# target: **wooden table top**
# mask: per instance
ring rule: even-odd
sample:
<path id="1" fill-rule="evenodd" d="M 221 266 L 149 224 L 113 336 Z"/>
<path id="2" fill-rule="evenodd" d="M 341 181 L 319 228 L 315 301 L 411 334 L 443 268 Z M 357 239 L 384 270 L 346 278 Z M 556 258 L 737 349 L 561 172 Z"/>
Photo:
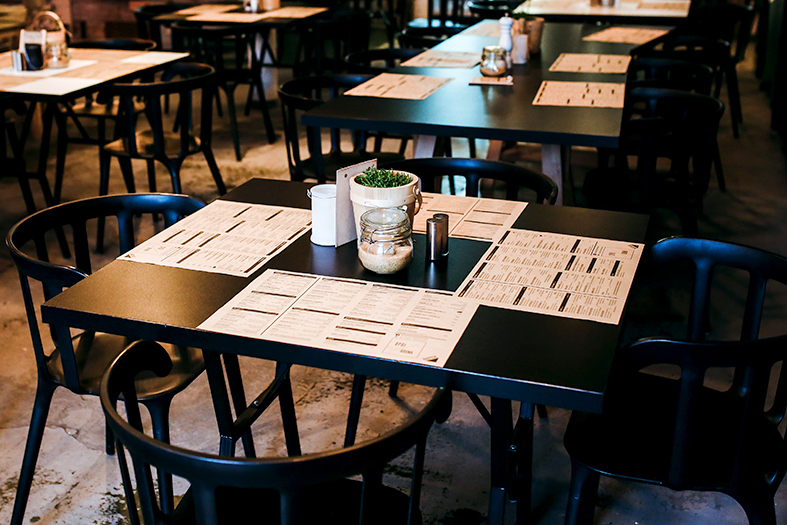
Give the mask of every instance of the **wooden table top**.
<path id="1" fill-rule="evenodd" d="M 690 0 L 619 0 L 616 5 L 605 6 L 588 0 L 527 0 L 513 11 L 521 12 L 555 21 L 568 21 L 581 22 L 600 21 L 629 24 L 660 24 L 673 25 L 688 16 L 691 4 Z"/>

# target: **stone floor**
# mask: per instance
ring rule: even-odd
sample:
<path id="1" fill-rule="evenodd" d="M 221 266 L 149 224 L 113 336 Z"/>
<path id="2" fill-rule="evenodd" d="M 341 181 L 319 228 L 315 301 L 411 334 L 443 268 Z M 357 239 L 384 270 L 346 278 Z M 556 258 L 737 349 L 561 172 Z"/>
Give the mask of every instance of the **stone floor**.
<path id="1" fill-rule="evenodd" d="M 721 193 L 714 181 L 707 195 L 699 229 L 703 237 L 744 243 L 787 255 L 787 172 L 779 138 L 770 132 L 768 104 L 747 64 L 740 66 L 740 77 L 745 121 L 739 139 L 733 139 L 727 114 L 721 123 L 720 142 L 728 191 Z M 55 394 L 25 520 L 38 525 L 85 523 L 106 524 L 127 523 L 116 461 L 103 452 L 104 424 L 97 398 L 80 397 L 62 389 Z M 463 394 L 454 393 L 454 413 L 445 424 L 436 426 L 430 435 L 421 507 L 427 524 L 474 525 L 485 521 L 489 478 L 489 429 Z M 0 348 L 0 523 L 9 522 L 35 388 L 36 372 L 17 276 L 9 256 L 3 249 L 0 253 L 0 296 L 3 343 Z M 595 518 L 598 524 L 745 524 L 745 517 L 739 506 L 725 495 L 674 491 L 604 479 Z M 294 367 L 293 376 L 300 431 L 305 450 L 320 450 L 341 442 L 351 378 L 344 374 Z M 548 419 L 536 421 L 533 481 L 534 517 L 543 525 L 555 525 L 563 522 L 570 468 L 561 440 L 570 412 L 550 406 Z M 230 145 L 227 118 L 216 117 L 215 149 L 224 178 L 231 189 L 251 177 L 288 178 L 278 104 L 273 111 L 279 139 L 268 146 L 258 112 L 240 120 L 243 160 L 235 161 Z M 208 451 L 216 451 L 217 437 L 204 376 L 175 399 L 171 421 L 173 443 Z M 392 418 L 402 417 L 418 407 L 428 394 L 425 388 L 403 385 L 401 399 L 388 399 L 386 381 L 370 380 L 364 407 L 363 437 L 377 434 Z M 96 194 L 98 183 L 98 160 L 95 148 L 72 146 L 68 154 L 64 201 Z M 673 327 L 658 324 L 648 313 L 652 304 L 646 291 L 634 292 L 626 338 L 672 332 Z M 208 202 L 218 196 L 202 159 L 194 156 L 183 167 L 184 191 Z M 16 181 L 0 179 L 0 228 L 4 233 L 25 214 Z M 283 442 L 275 410 L 254 427 L 260 454 L 283 454 Z M 741 303 L 742 291 L 732 287 L 718 291 L 724 305 L 712 313 L 712 324 L 721 334 L 732 330 L 735 306 Z M 270 363 L 244 359 L 242 365 L 248 393 L 263 387 L 273 371 Z M 667 212 L 654 217 L 650 234 L 652 240 L 679 232 L 676 218 Z M 580 187 L 583 169 L 596 162 L 592 151 L 574 151 L 575 183 Z M 395 486 L 405 486 L 408 463 L 404 458 L 387 471 L 386 480 Z M 537 147 L 523 145 L 508 153 L 510 161 L 538 163 Z M 787 317 L 787 300 L 783 297 L 768 312 L 775 320 L 770 328 L 783 331 Z M 776 498 L 779 520 L 787 524 L 787 489 L 782 489 Z M 113 191 L 122 191 L 117 165 L 113 165 Z M 138 168 L 138 187 L 144 187 L 144 168 Z M 34 160 L 35 144 L 29 143 L 27 154 Z M 456 156 L 467 141 L 455 141 Z M 169 188 L 162 171 L 158 187 Z"/>

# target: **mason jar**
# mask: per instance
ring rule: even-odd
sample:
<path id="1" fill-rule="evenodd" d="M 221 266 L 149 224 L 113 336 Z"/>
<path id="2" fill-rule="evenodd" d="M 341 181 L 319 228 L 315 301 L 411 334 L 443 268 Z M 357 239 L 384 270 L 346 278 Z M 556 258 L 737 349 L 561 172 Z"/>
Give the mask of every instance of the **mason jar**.
<path id="1" fill-rule="evenodd" d="M 358 250 L 359 259 L 366 269 L 379 274 L 391 274 L 406 268 L 413 260 L 413 244 L 411 236 L 411 225 L 406 211 L 399 208 L 375 208 L 362 214 L 360 221 L 361 235 Z"/>

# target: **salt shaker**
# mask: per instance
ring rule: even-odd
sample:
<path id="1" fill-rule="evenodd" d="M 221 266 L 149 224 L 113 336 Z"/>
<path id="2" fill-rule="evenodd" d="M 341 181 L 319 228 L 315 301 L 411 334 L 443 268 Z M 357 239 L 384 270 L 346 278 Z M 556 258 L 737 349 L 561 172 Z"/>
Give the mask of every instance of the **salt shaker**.
<path id="1" fill-rule="evenodd" d="M 508 69 L 512 67 L 511 54 L 513 46 L 511 31 L 513 23 L 513 19 L 507 14 L 499 20 L 500 28 L 500 32 L 499 47 L 506 51 Z"/>

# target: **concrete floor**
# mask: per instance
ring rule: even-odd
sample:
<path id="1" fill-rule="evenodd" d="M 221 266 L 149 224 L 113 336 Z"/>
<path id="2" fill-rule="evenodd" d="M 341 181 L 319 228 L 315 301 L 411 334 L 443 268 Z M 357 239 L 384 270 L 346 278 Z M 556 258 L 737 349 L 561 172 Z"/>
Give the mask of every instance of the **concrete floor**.
<path id="1" fill-rule="evenodd" d="M 728 192 L 720 192 L 714 181 L 707 195 L 699 229 L 704 237 L 748 244 L 787 255 L 787 173 L 779 139 L 769 131 L 768 101 L 760 91 L 748 63 L 739 68 L 745 122 L 738 140 L 732 138 L 728 114 L 721 120 L 720 141 Z M 85 523 L 127 523 L 115 457 L 103 454 L 104 424 L 97 398 L 80 397 L 62 389 L 55 394 L 25 520 L 38 525 Z M 485 521 L 489 479 L 489 431 L 464 394 L 454 393 L 454 411 L 447 423 L 435 427 L 430 435 L 421 507 L 426 524 L 476 525 Z M 5 250 L 0 250 L 0 302 L 3 308 L 0 353 L 0 523 L 9 522 L 34 393 L 36 375 L 29 334 L 15 269 Z M 675 493 L 665 489 L 602 479 L 596 522 L 600 524 L 745 524 L 745 517 L 739 506 L 725 495 L 691 492 Z M 301 437 L 306 451 L 321 450 L 341 442 L 351 376 L 295 366 L 293 374 Z M 570 467 L 561 439 L 570 412 L 551 407 L 548 419 L 536 421 L 533 502 L 535 518 L 543 525 L 557 525 L 563 521 Z M 243 160 L 236 162 L 230 145 L 227 116 L 215 119 L 215 151 L 226 183 L 231 189 L 251 177 L 288 178 L 279 108 L 273 111 L 279 139 L 268 146 L 258 112 L 240 120 Z M 173 443 L 208 451 L 216 451 L 218 439 L 204 375 L 175 399 L 171 420 Z M 403 385 L 400 400 L 389 400 L 385 381 L 370 380 L 364 408 L 361 438 L 380 432 L 391 418 L 402 417 L 418 407 L 429 393 L 425 388 Z M 72 146 L 68 154 L 64 201 L 94 195 L 98 185 L 98 162 L 96 148 Z M 664 323 L 649 314 L 653 302 L 648 286 L 634 293 L 625 337 L 675 333 L 678 322 Z M 192 157 L 183 168 L 183 190 L 208 202 L 218 196 L 201 158 Z M 16 180 L 0 179 L 0 229 L 4 233 L 25 214 Z M 258 423 L 255 430 L 259 454 L 283 454 L 283 442 L 275 410 Z M 723 306 L 712 313 L 712 324 L 720 336 L 732 331 L 735 305 L 740 304 L 743 291 L 730 287 L 719 291 Z M 262 388 L 273 371 L 270 363 L 246 359 L 241 362 L 249 395 Z M 654 217 L 651 239 L 680 233 L 676 218 L 667 211 Z M 774 319 L 769 329 L 783 331 L 787 317 L 787 300 L 784 295 L 768 310 Z M 405 486 L 408 460 L 403 458 L 390 469 L 385 479 L 394 486 Z M 579 187 L 583 170 L 595 162 L 594 152 L 576 151 L 573 159 Z M 521 146 L 508 154 L 510 159 L 525 163 L 536 161 L 538 148 Z M 787 524 L 787 489 L 782 488 L 776 498 L 779 521 Z M 122 192 L 117 164 L 113 165 L 113 191 Z M 161 171 L 159 187 L 166 190 L 170 185 Z M 144 169 L 140 166 L 137 185 L 144 187 Z M 28 144 L 28 155 L 34 159 L 34 144 Z M 455 141 L 456 151 L 467 141 Z"/>

